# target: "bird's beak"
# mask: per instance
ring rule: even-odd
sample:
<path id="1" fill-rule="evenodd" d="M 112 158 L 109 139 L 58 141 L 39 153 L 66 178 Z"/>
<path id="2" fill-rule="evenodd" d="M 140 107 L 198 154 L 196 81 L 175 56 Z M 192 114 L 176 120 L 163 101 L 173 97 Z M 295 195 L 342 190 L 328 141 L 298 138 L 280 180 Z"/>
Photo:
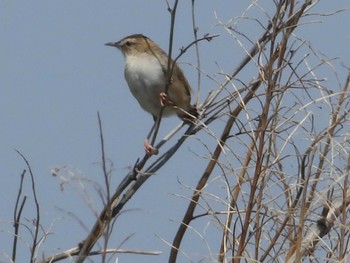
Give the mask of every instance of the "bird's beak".
<path id="1" fill-rule="evenodd" d="M 104 44 L 107 46 L 109 46 L 119 48 L 119 42 L 110 42 L 108 43 Z"/>

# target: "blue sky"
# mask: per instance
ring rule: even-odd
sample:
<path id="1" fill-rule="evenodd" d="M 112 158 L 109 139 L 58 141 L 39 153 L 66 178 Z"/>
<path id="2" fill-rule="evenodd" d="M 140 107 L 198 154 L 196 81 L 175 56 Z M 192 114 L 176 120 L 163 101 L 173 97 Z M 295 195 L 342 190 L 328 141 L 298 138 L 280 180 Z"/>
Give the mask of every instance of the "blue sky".
<path id="1" fill-rule="evenodd" d="M 83 227 L 66 212 L 73 212 L 90 228 L 96 218 L 79 194 L 78 187 L 67 187 L 61 192 L 59 179 L 51 176 L 50 170 L 54 167 L 69 166 L 68 171 L 92 181 L 103 183 L 100 161 L 101 156 L 97 118 L 97 112 L 101 113 L 107 156 L 113 164 L 113 184 L 117 184 L 138 158 L 143 156 L 143 141 L 152 123 L 152 118 L 142 110 L 130 93 L 123 76 L 123 58 L 120 52 L 103 44 L 107 42 L 115 41 L 133 33 L 142 33 L 154 39 L 163 49 L 167 50 L 170 17 L 164 0 L 99 1 L 83 0 L 69 1 L 19 1 L 1 0 L 0 6 L 0 162 L 2 169 L 2 182 L 0 186 L 0 248 L 0 261 L 6 261 L 6 256 L 11 250 L 11 220 L 21 172 L 25 169 L 25 164 L 14 149 L 18 150 L 27 157 L 34 172 L 38 196 L 41 206 L 43 227 L 48 229 L 52 223 L 53 234 L 49 235 L 40 252 L 48 255 L 74 246 L 87 235 Z M 169 248 L 161 239 L 171 242 L 187 203 L 185 199 L 177 196 L 190 196 L 206 161 L 200 157 L 209 154 L 194 139 L 188 141 L 172 160 L 156 175 L 147 182 L 126 207 L 127 211 L 117 220 L 111 244 L 117 246 L 130 235 L 136 233 L 121 248 L 130 249 L 161 250 L 165 253 L 160 257 L 148 257 L 129 255 L 118 255 L 120 262 L 134 262 L 142 258 L 142 262 L 166 262 Z M 240 16 L 247 6 L 247 1 L 197 1 L 196 16 L 200 35 L 207 33 L 221 35 L 216 40 L 200 43 L 202 70 L 207 74 L 221 81 L 220 70 L 230 73 L 244 55 L 243 51 L 231 37 L 218 24 Z M 308 24 L 298 31 L 299 36 L 306 39 L 321 52 L 329 57 L 341 57 L 335 63 L 340 81 L 344 80 L 347 71 L 340 64 L 350 65 L 349 47 L 350 35 L 348 28 L 350 17 L 347 11 L 331 17 L 307 17 Z M 175 29 L 174 54 L 193 40 L 190 1 L 180 1 Z M 196 70 L 190 64 L 195 64 L 195 51 L 191 48 L 181 59 L 181 66 L 196 92 Z M 313 12 L 329 13 L 347 7 L 345 1 L 322 1 Z M 183 245 L 195 246 L 190 257 L 196 262 L 200 257 L 200 253 L 209 254 L 207 248 L 198 236 Z M 261 34 L 261 29 L 251 23 L 243 23 L 238 25 L 243 32 L 247 31 L 252 38 Z M 203 76 L 201 96 L 202 100 L 210 90 L 217 88 L 217 84 Z M 95 202 L 91 205 L 99 212 L 102 206 L 95 191 L 87 181 L 87 191 Z M 175 117 L 162 122 L 161 135 L 172 129 L 179 122 Z M 33 218 L 33 200 L 31 195 L 22 217 L 24 221 Z M 29 255 L 24 240 L 20 246 L 24 258 Z M 255 8 L 246 15 L 265 17 Z M 30 195 L 29 181 L 27 177 L 24 192 Z M 241 77 L 249 79 L 255 74 L 248 71 Z M 271 14 L 265 1 L 260 1 L 261 5 Z M 197 227 L 205 233 L 206 223 Z M 214 139 L 207 145 L 215 145 Z M 193 155 L 196 150 L 199 156 Z M 210 230 L 206 235 L 210 237 Z"/>

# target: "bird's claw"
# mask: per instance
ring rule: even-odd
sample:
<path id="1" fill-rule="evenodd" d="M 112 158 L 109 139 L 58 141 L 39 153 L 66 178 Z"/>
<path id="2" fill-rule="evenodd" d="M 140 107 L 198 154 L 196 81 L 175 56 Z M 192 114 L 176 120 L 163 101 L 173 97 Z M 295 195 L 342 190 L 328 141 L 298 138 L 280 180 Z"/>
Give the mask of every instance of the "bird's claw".
<path id="1" fill-rule="evenodd" d="M 158 149 L 157 149 L 150 144 L 147 138 L 144 143 L 144 148 L 146 153 L 150 155 L 157 155 L 158 153 Z"/>
<path id="2" fill-rule="evenodd" d="M 174 103 L 165 92 L 161 92 L 160 95 L 160 100 L 161 106 L 174 106 Z"/>

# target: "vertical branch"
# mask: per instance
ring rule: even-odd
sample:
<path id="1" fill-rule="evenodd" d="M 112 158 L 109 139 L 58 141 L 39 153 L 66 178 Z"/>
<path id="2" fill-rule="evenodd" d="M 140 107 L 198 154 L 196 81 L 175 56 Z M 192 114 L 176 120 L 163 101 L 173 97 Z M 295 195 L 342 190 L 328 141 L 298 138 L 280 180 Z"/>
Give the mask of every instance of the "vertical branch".
<path id="1" fill-rule="evenodd" d="M 30 165 L 28 161 L 24 155 L 20 152 L 17 149 L 16 151 L 22 158 L 25 162 L 29 171 L 30 176 L 31 178 L 31 182 L 32 190 L 34 198 L 36 209 L 36 218 L 34 222 L 35 232 L 34 230 L 33 241 L 33 245 L 31 251 L 31 258 L 30 262 L 33 263 L 35 262 L 35 255 L 36 253 L 38 236 L 40 223 L 40 209 L 39 204 L 36 193 L 34 176 Z"/>
<path id="2" fill-rule="evenodd" d="M 172 59 L 173 39 L 175 23 L 176 14 L 178 2 L 178 0 L 175 0 L 175 2 L 173 8 L 170 8 L 169 3 L 168 5 L 168 9 L 171 15 L 171 20 L 169 38 L 168 58 L 167 65 L 166 76 L 166 80 L 165 93 L 168 94 L 168 90 L 171 83 L 172 71 L 173 66 Z M 164 109 L 163 105 L 160 110 L 160 112 L 156 120 L 155 126 L 153 134 L 151 141 L 151 145 L 154 145 L 155 141 L 157 137 L 162 117 Z"/>
<path id="3" fill-rule="evenodd" d="M 234 191 L 231 198 L 231 202 L 229 206 L 229 212 L 227 216 L 226 223 L 223 233 L 220 247 L 220 251 L 219 256 L 217 261 L 221 263 L 224 262 L 225 256 L 227 252 L 226 250 L 226 246 L 230 232 L 232 221 L 232 220 L 237 203 L 238 198 L 241 191 L 241 187 L 240 187 L 246 179 L 245 176 L 246 173 L 250 163 L 252 159 L 253 151 L 255 147 L 255 143 L 251 141 L 251 144 L 248 149 L 245 161 L 244 161 L 242 166 L 243 168 L 238 177 L 239 179 L 238 183 L 237 184 L 234 189 Z M 234 248 L 232 248 L 232 251 L 234 251 Z"/>
<path id="4" fill-rule="evenodd" d="M 13 225 L 15 229 L 14 234 L 13 246 L 12 253 L 12 261 L 15 262 L 16 262 L 17 243 L 19 235 L 19 232 L 20 220 L 24 205 L 26 201 L 27 196 L 23 196 L 25 197 L 23 198 L 19 209 L 18 211 L 18 207 L 20 199 L 22 192 L 24 176 L 26 172 L 26 170 L 24 170 L 21 175 L 20 184 L 16 201 L 14 212 L 14 221 Z"/>
<path id="5" fill-rule="evenodd" d="M 268 85 L 270 86 L 266 96 L 266 100 L 262 115 L 261 116 L 256 136 L 252 137 L 257 139 L 256 146 L 256 153 L 257 157 L 254 175 L 252 183 L 250 188 L 250 192 L 248 204 L 246 210 L 244 223 L 242 227 L 242 231 L 241 235 L 239 239 L 239 245 L 235 256 L 233 262 L 235 263 L 239 263 L 245 247 L 246 243 L 246 239 L 247 233 L 249 229 L 249 225 L 251 221 L 251 216 L 255 202 L 255 194 L 260 176 L 264 169 L 262 165 L 264 156 L 265 140 L 265 134 L 267 125 L 268 115 L 273 90 L 272 85 Z"/>
<path id="6" fill-rule="evenodd" d="M 97 114 L 98 119 L 99 131 L 100 135 L 101 155 L 102 167 L 104 178 L 107 196 L 106 199 L 107 199 L 105 205 L 107 205 L 110 201 L 110 185 L 109 176 L 107 171 L 105 153 L 104 143 L 104 139 L 102 127 L 102 124 L 99 112 Z M 108 242 L 109 238 L 110 230 L 110 224 L 108 223 L 105 230 L 104 231 L 104 251 L 107 251 Z M 107 218 L 111 218 L 112 211 L 111 210 L 107 210 Z M 106 262 L 106 253 L 102 253 L 102 262 Z"/>
<path id="7" fill-rule="evenodd" d="M 198 39 L 198 27 L 196 26 L 195 11 L 195 0 L 192 0 L 192 25 L 195 42 L 195 46 L 196 56 L 197 62 L 196 60 L 197 65 L 196 66 L 198 70 L 197 71 L 197 93 L 196 104 L 198 104 L 200 95 L 201 79 L 201 70 L 200 72 L 201 67 L 199 50 Z"/>
<path id="8" fill-rule="evenodd" d="M 105 203 L 108 203 L 110 199 L 110 186 L 108 174 L 106 165 L 105 148 L 104 143 L 104 139 L 102 127 L 102 124 L 99 112 L 97 113 L 99 129 L 100 137 L 101 155 L 102 167 L 105 184 L 107 195 L 107 202 Z"/>
<path id="9" fill-rule="evenodd" d="M 347 230 L 347 221 L 347 206 L 346 201 L 349 194 L 348 188 L 349 186 L 350 163 L 350 154 L 348 157 L 348 161 L 346 169 L 346 173 L 344 177 L 343 189 L 342 198 L 342 207 L 340 217 L 340 221 L 342 226 L 340 230 L 340 238 L 339 253 L 338 253 L 340 256 L 339 260 L 342 261 L 345 259 L 346 252 L 347 248 L 347 246 L 345 243 L 346 234 Z"/>

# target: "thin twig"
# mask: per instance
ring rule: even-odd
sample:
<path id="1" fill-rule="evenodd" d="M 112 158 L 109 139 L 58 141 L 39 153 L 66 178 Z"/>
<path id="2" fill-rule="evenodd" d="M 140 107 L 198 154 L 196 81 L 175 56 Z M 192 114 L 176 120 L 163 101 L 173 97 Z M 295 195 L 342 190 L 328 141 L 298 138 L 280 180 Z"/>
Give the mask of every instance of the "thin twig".
<path id="1" fill-rule="evenodd" d="M 172 53 L 173 43 L 174 31 L 175 23 L 176 13 L 178 2 L 178 0 L 176 0 L 174 4 L 172 9 L 170 9 L 168 4 L 168 10 L 170 11 L 171 17 L 170 29 L 169 38 L 168 59 L 167 64 L 166 77 L 165 94 L 168 94 L 168 90 L 171 83 L 172 72 L 171 67 L 174 67 L 171 63 L 172 59 Z M 155 141 L 157 137 L 160 126 L 161 121 L 165 106 L 162 106 L 156 120 L 154 131 L 153 130 L 153 135 L 151 141 L 151 145 L 154 145 Z"/>
<path id="2" fill-rule="evenodd" d="M 20 184 L 16 201 L 14 212 L 14 225 L 13 225 L 15 229 L 14 234 L 13 246 L 12 255 L 12 261 L 15 262 L 16 262 L 17 243 L 19 235 L 19 229 L 21 216 L 24 206 L 27 197 L 25 196 L 23 197 L 19 210 L 18 209 L 19 202 L 21 197 L 23 186 L 24 176 L 26 172 L 24 169 L 21 175 Z"/>
<path id="3" fill-rule="evenodd" d="M 31 258 L 30 262 L 32 263 L 35 262 L 35 255 L 36 253 L 38 236 L 40 223 L 40 208 L 36 193 L 34 176 L 30 165 L 27 159 L 26 158 L 20 151 L 16 150 L 15 150 L 22 158 L 25 162 L 29 171 L 29 172 L 31 179 L 32 192 L 34 197 L 34 200 L 36 208 L 36 218 L 34 221 L 34 227 L 35 229 L 33 239 L 33 244 L 31 250 Z"/>

